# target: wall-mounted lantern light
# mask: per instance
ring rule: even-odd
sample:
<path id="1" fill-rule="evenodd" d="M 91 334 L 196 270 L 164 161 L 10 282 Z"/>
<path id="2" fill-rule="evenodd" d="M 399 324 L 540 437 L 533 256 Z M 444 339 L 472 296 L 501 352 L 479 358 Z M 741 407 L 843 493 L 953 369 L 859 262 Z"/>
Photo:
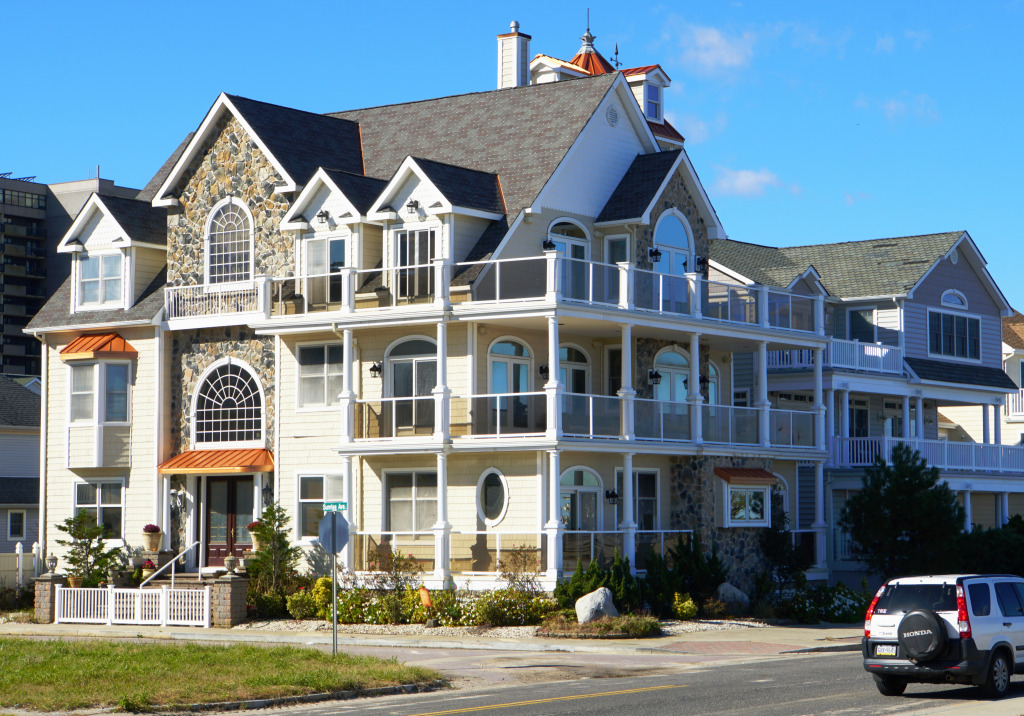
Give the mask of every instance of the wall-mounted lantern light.
<path id="1" fill-rule="evenodd" d="M 615 489 L 605 490 L 605 497 L 608 503 L 613 506 L 618 504 L 619 499 L 619 495 Z"/>
<path id="2" fill-rule="evenodd" d="M 374 362 L 371 366 L 369 370 L 370 376 L 375 379 L 380 377 L 382 372 L 382 365 L 378 362 Z"/>
<path id="3" fill-rule="evenodd" d="M 326 224 L 329 217 L 329 212 L 325 209 L 321 209 L 316 215 L 317 220 L 321 224 Z"/>
<path id="4" fill-rule="evenodd" d="M 414 199 L 410 199 L 405 206 L 408 215 L 415 215 L 418 210 L 420 205 L 418 201 Z"/>
<path id="5" fill-rule="evenodd" d="M 659 385 L 662 378 L 661 374 L 657 370 L 651 369 L 648 374 L 649 381 L 651 385 Z"/>
<path id="6" fill-rule="evenodd" d="M 662 252 L 655 247 L 648 248 L 648 256 L 653 263 L 659 263 L 662 257 Z"/>
<path id="7" fill-rule="evenodd" d="M 549 368 L 547 364 L 543 364 L 538 366 L 539 375 L 546 380 L 549 376 Z"/>
<path id="8" fill-rule="evenodd" d="M 553 251 L 557 249 L 555 242 L 549 238 L 545 238 L 542 243 L 542 247 L 544 251 Z"/>

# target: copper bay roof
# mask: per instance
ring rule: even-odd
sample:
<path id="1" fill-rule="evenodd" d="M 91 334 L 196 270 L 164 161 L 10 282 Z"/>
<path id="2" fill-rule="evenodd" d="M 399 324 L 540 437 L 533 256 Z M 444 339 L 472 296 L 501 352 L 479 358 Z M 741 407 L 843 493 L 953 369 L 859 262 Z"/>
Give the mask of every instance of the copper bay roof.
<path id="1" fill-rule="evenodd" d="M 273 454 L 267 449 L 247 449 L 191 450 L 180 454 L 162 463 L 158 468 L 159 474 L 238 474 L 256 472 L 271 472 L 274 468 Z"/>

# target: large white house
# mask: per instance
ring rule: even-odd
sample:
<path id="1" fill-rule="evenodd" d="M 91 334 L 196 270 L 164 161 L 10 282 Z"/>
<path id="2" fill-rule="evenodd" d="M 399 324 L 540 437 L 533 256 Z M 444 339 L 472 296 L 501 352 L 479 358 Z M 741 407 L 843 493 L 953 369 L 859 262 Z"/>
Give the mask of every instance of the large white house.
<path id="1" fill-rule="evenodd" d="M 810 264 L 782 283 L 717 255 L 731 245 L 677 133 L 664 119 L 665 72 L 657 65 L 617 71 L 595 50 L 589 30 L 571 62 L 529 53 L 529 38 L 516 27 L 498 38 L 499 90 L 321 115 L 222 94 L 136 200 L 93 196 L 63 239 L 60 250 L 74 255 L 72 276 L 26 329 L 43 341 L 45 458 L 41 494 L 45 550 L 56 553 L 54 525 L 86 508 L 130 547 L 138 546 L 146 522 L 163 527 L 165 549 L 185 555 L 191 570 L 212 569 L 252 545 L 245 525 L 272 499 L 293 515 L 294 540 L 317 562 L 316 532 L 324 500 L 345 501 L 353 535 L 342 558 L 358 574 L 382 547 L 397 548 L 421 560 L 429 585 L 494 582 L 500 553 L 515 546 L 536 550 L 549 589 L 560 576 L 619 551 L 636 567 L 687 532 L 716 543 L 738 585 L 748 587 L 761 567 L 756 538 L 770 520 L 772 489 L 798 521 L 798 538 L 815 559 L 812 576 L 825 577 L 829 560 L 826 473 L 833 434 L 848 442 L 849 424 L 835 419 L 857 395 L 823 378 L 848 336 L 838 334 L 837 296 Z M 842 368 L 865 385 L 910 365 Z M 778 382 L 786 360 L 800 361 L 800 383 Z M 987 383 L 953 397 L 998 400 Z M 931 406 L 916 400 L 913 418 L 920 427 Z M 963 257 L 984 274 L 968 237 Z M 994 286 L 989 307 L 997 317 L 1005 305 Z M 856 335 L 854 341 L 888 344 L 887 335 Z M 913 419 L 902 391 L 902 435 Z"/>

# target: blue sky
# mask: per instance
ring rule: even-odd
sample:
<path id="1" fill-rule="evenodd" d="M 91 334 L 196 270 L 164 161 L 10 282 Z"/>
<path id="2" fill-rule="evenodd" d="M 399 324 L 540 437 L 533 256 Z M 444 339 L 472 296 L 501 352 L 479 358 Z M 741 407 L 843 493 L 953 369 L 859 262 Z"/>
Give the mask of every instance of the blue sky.
<path id="1" fill-rule="evenodd" d="M 687 138 L 686 148 L 731 239 L 774 245 L 829 242 L 967 229 L 977 242 L 1011 304 L 1023 309 L 1024 141 L 1024 2 L 719 2 L 652 4 L 590 1 L 591 30 L 606 57 L 617 43 L 624 67 L 660 63 L 674 81 L 665 99 L 668 116 Z M 122 185 L 142 187 L 186 133 L 196 127 L 220 90 L 320 113 L 494 88 L 496 38 L 514 18 L 533 39 L 531 50 L 570 59 L 586 26 L 586 4 L 521 2 L 512 5 L 451 3 L 251 2 L 223 4 L 183 0 L 173 3 L 82 3 L 15 3 L 4 9 L 5 107 L 1 118 L 0 171 L 54 183 L 100 174 Z"/>

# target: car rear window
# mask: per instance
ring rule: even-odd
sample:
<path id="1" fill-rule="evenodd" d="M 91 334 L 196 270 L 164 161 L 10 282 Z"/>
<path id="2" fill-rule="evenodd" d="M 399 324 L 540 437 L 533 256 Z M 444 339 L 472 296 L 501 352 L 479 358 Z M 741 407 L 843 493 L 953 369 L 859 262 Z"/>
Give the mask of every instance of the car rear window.
<path id="1" fill-rule="evenodd" d="M 1024 611 L 1018 598 L 1013 583 L 1007 582 L 997 582 L 995 585 L 996 594 L 1003 615 L 1009 617 L 1015 617 L 1024 616 Z"/>
<path id="2" fill-rule="evenodd" d="M 972 608 L 973 615 L 978 617 L 989 616 L 991 612 L 991 591 L 988 583 L 974 583 L 967 586 Z"/>
<path id="3" fill-rule="evenodd" d="M 897 613 L 903 613 L 918 609 L 926 609 L 934 611 L 956 611 L 956 589 L 955 584 L 888 584 L 877 602 L 875 612 L 880 614 Z"/>

